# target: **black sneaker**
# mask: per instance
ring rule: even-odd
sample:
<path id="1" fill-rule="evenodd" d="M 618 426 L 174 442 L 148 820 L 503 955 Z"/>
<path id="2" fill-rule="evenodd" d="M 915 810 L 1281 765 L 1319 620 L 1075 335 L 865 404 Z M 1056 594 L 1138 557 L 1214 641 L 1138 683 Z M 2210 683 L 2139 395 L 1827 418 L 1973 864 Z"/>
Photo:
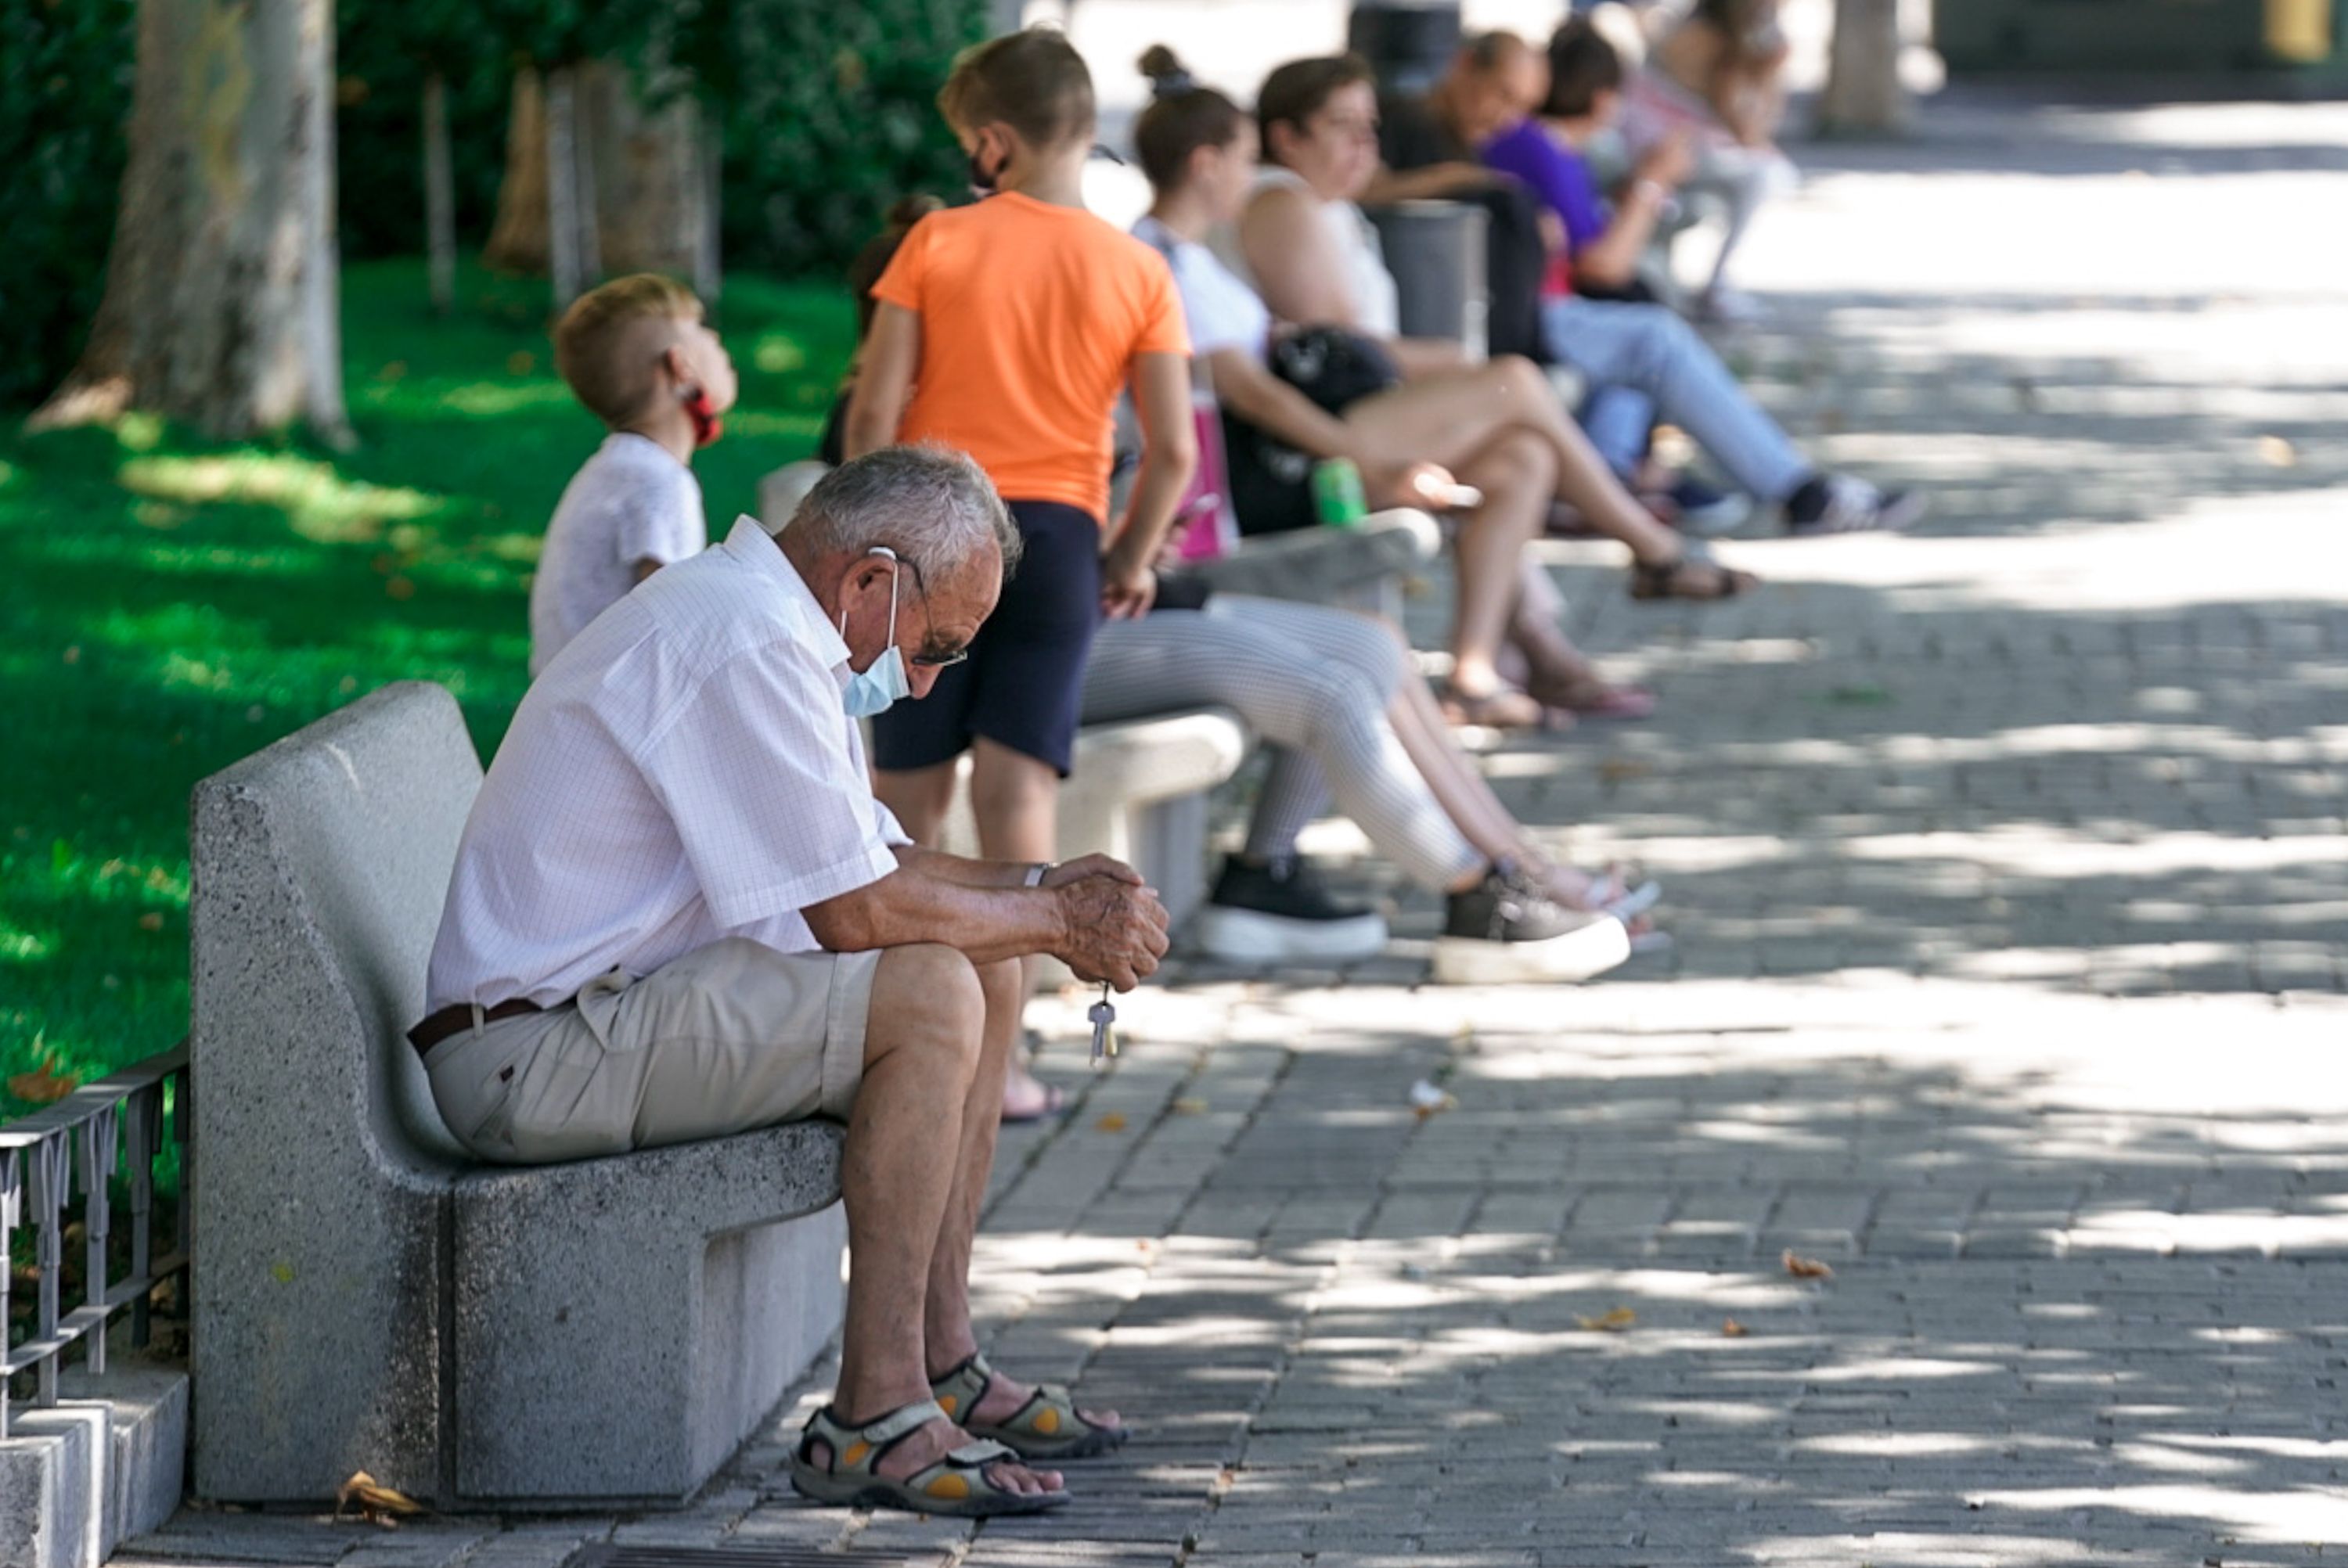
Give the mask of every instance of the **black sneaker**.
<path id="1" fill-rule="evenodd" d="M 1372 958 L 1385 948 L 1388 934 L 1385 919 L 1374 910 L 1342 905 L 1333 898 L 1307 863 L 1292 856 L 1251 865 L 1233 856 L 1227 859 L 1206 906 L 1199 912 L 1194 935 L 1200 948 L 1219 959 L 1245 963 L 1274 963 L 1287 961 L 1348 962 Z"/>
<path id="2" fill-rule="evenodd" d="M 1438 982 L 1478 984 L 1585 980 L 1620 965 L 1631 955 L 1629 936 L 1622 920 L 1612 915 L 1577 910 L 1554 901 L 1529 878 L 1495 868 L 1477 888 L 1447 897 L 1445 928 L 1435 948 L 1434 976 Z"/>

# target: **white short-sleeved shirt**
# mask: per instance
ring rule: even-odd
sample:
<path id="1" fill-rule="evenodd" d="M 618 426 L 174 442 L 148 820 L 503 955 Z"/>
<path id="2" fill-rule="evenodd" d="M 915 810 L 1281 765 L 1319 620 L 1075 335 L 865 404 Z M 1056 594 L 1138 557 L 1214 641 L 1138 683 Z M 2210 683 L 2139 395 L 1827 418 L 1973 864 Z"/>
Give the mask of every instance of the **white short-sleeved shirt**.
<path id="1" fill-rule="evenodd" d="M 1225 265 L 1206 245 L 1179 238 L 1155 218 L 1146 215 L 1134 225 L 1133 233 L 1165 255 L 1177 284 L 1195 354 L 1202 355 L 1223 349 L 1240 349 L 1261 361 L 1266 354 L 1272 325 L 1271 313 L 1249 283 Z"/>
<path id="2" fill-rule="evenodd" d="M 1341 274 L 1354 311 L 1354 326 L 1362 333 L 1379 340 L 1400 337 L 1399 293 L 1395 280 L 1385 262 L 1377 231 L 1359 207 L 1351 201 L 1326 200 L 1314 193 L 1302 177 L 1284 168 L 1268 165 L 1258 169 L 1251 195 L 1273 189 L 1299 190 L 1315 204 L 1316 213 L 1336 251 Z M 1246 264 L 1234 225 L 1220 225 L 1209 239 L 1215 254 L 1252 290 L 1256 284 Z"/>
<path id="3" fill-rule="evenodd" d="M 658 573 L 568 644 L 528 691 L 484 781 L 463 833 L 427 977 L 429 1010 L 465 1001 L 491 1006 L 518 997 L 552 1007 L 614 968 L 640 977 L 720 938 L 746 937 L 788 954 L 819 948 L 801 910 L 877 881 L 898 867 L 890 845 L 910 842 L 872 793 L 860 729 L 841 706 L 850 652 L 808 587 L 763 527 L 744 517 L 719 547 Z"/>
<path id="4" fill-rule="evenodd" d="M 648 560 L 665 566 L 703 551 L 708 542 L 702 492 L 690 468 L 652 439 L 631 432 L 613 432 L 569 482 L 549 525 L 530 595 L 531 674 L 541 673 L 557 651 L 606 609 L 633 589 L 638 563 Z"/>

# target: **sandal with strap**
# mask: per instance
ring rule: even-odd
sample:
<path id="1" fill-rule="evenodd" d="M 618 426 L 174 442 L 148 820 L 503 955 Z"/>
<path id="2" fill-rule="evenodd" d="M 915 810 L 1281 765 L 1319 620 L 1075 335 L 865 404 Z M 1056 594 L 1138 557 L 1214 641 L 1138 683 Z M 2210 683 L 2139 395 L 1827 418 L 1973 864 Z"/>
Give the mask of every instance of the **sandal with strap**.
<path id="1" fill-rule="evenodd" d="M 1524 692 L 1505 685 L 1485 693 L 1469 693 L 1447 682 L 1439 690 L 1438 702 L 1447 724 L 1506 730 L 1570 727 L 1570 715 L 1561 727 L 1549 709 Z"/>
<path id="2" fill-rule="evenodd" d="M 1612 686 L 1591 671 L 1571 676 L 1537 676 L 1526 682 L 1526 692 L 1548 708 L 1563 710 L 1579 717 L 1604 720 L 1642 720 L 1653 716 L 1657 705 L 1653 692 L 1640 686 Z"/>
<path id="3" fill-rule="evenodd" d="M 1703 546 L 1689 540 L 1673 559 L 1663 562 L 1632 562 L 1629 594 L 1636 600 L 1707 600 L 1736 597 L 1759 583 L 1753 574 L 1721 566 Z"/>
<path id="4" fill-rule="evenodd" d="M 972 1518 L 1041 1513 L 1062 1506 L 1071 1499 L 1066 1490 L 1025 1494 L 1000 1485 L 986 1473 L 989 1466 L 1021 1457 L 1002 1441 L 980 1440 L 959 1445 L 937 1461 L 901 1479 L 880 1476 L 876 1468 L 882 1458 L 923 1425 L 951 1419 L 936 1400 L 923 1400 L 904 1406 L 860 1427 L 845 1426 L 829 1407 L 811 1415 L 793 1452 L 790 1475 L 795 1491 L 815 1501 L 861 1508 L 888 1507 L 917 1512 Z M 829 1463 L 818 1463 L 813 1452 L 819 1442 L 829 1448 Z"/>
<path id="5" fill-rule="evenodd" d="M 1038 1384 L 1025 1403 L 1004 1420 L 988 1423 L 960 1416 L 975 1409 L 996 1374 L 983 1354 L 977 1352 L 932 1383 L 932 1395 L 941 1408 L 961 1419 L 965 1431 L 1009 1446 L 1026 1460 L 1057 1460 L 1094 1457 L 1122 1446 L 1131 1434 L 1128 1428 L 1098 1425 L 1086 1419 L 1077 1409 L 1067 1388 L 1053 1384 Z"/>

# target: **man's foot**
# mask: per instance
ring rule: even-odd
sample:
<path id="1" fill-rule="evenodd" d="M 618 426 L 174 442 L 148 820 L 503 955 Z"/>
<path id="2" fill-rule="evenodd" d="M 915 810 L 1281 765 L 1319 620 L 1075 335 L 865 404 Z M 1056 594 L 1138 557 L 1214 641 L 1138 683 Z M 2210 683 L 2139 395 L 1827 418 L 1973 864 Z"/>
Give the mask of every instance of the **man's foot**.
<path id="1" fill-rule="evenodd" d="M 1437 982 L 1485 984 L 1585 980 L 1622 964 L 1630 955 L 1630 938 L 1623 922 L 1612 915 L 1575 910 L 1559 902 L 1534 878 L 1496 866 L 1476 888 L 1447 896 L 1445 929 L 1437 944 L 1433 973 Z"/>
<path id="2" fill-rule="evenodd" d="M 816 1501 L 865 1507 L 885 1506 L 967 1518 L 1043 1512 L 1068 1501 L 1061 1472 L 1028 1466 L 1004 1444 L 978 1440 L 924 1399 L 867 1421 L 857 1421 L 829 1407 L 810 1418 L 793 1456 L 793 1488 Z"/>
<path id="3" fill-rule="evenodd" d="M 1375 956 L 1387 943 L 1385 920 L 1374 910 L 1338 903 L 1329 893 L 1309 864 L 1298 857 L 1281 857 L 1252 865 L 1235 856 L 1228 858 L 1195 927 L 1201 949 L 1224 961 L 1252 963 L 1292 961 L 1352 962 Z"/>
<path id="4" fill-rule="evenodd" d="M 1799 537 L 1866 531 L 1900 531 L 1920 520 L 1929 507 L 1922 494 L 1908 490 L 1886 491 L 1855 476 L 1822 473 L 1805 483 L 1785 502 L 1785 522 L 1787 534 Z"/>
<path id="5" fill-rule="evenodd" d="M 1029 1460 L 1053 1461 L 1092 1457 L 1120 1448 L 1130 1436 L 1115 1411 L 1079 1409 L 1066 1388 L 1056 1384 L 1023 1385 L 1002 1375 L 978 1352 L 932 1382 L 932 1397 L 974 1435 L 1006 1444 Z"/>

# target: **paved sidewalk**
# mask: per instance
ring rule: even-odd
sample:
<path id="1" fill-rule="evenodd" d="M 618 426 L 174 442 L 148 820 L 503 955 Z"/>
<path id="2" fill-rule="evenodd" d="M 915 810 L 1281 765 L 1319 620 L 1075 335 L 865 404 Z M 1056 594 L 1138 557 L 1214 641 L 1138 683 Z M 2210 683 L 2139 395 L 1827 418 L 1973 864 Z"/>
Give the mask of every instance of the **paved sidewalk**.
<path id="1" fill-rule="evenodd" d="M 551 1568 L 580 1539 L 946 1551 L 968 1567 L 1404 1565 L 2325 1563 L 2348 1553 L 2348 288 L 2311 214 L 2348 210 L 2348 111 L 2328 107 L 2030 111 L 1946 105 L 1922 148 L 1810 154 L 1814 184 L 1756 235 L 1746 277 L 1787 304 L 1738 350 L 1806 439 L 1862 471 L 1924 477 L 1942 501 L 1921 538 L 1732 545 L 1769 587 L 1707 610 L 1630 606 L 1603 549 L 1554 548 L 1591 642 L 1662 691 L 1656 721 L 1495 750 L 1488 761 L 1512 804 L 1583 857 L 1636 857 L 1666 880 L 1673 949 L 1574 991 L 1422 986 L 1432 906 L 1404 897 L 1396 952 L 1346 977 L 1183 970 L 1124 1005 L 1128 1050 L 1110 1073 L 1080 1077 L 1081 999 L 1050 1003 L 1047 1069 L 1082 1091 L 1064 1123 L 1008 1139 L 977 1269 L 997 1360 L 1127 1411 L 1142 1434 L 1118 1459 L 1075 1467 L 1080 1501 L 1055 1519 L 970 1526 L 802 1506 L 782 1467 L 795 1411 L 687 1512 L 505 1531 L 444 1522 L 390 1534 L 191 1513 L 126 1556 L 344 1563 L 362 1568 Z M 1454 1102 L 1423 1117 L 1409 1103 L 1422 1080 Z M 1337 824 L 1316 841 L 1341 857 L 1359 844 Z M 1787 1251 L 1834 1270 L 1794 1278 Z"/>

